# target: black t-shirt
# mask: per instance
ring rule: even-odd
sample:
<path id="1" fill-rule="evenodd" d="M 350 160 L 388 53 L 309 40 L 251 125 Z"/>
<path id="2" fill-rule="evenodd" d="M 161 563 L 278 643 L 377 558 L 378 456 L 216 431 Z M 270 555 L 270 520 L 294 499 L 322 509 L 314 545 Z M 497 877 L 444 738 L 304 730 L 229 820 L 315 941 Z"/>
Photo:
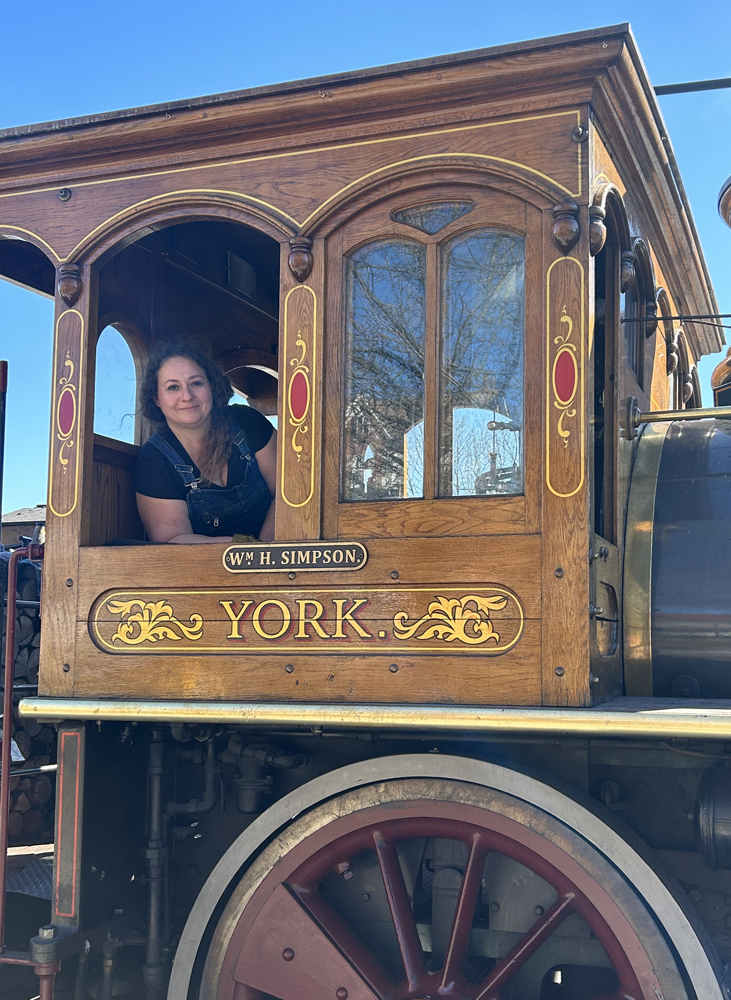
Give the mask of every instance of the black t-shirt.
<path id="1" fill-rule="evenodd" d="M 133 482 L 133 491 L 152 498 L 186 500 L 186 489 L 180 476 L 171 463 L 154 444 L 147 442 L 142 447 L 137 460 Z M 253 456 L 265 446 L 273 434 L 272 424 L 257 409 L 244 405 L 232 405 L 227 408 L 237 424 L 244 432 L 249 449 Z M 228 465 L 227 489 L 240 484 L 246 472 L 246 463 L 237 461 L 239 454 L 238 448 L 234 447 Z M 185 463 L 193 466 L 195 476 L 200 477 L 200 471 L 171 430 L 167 426 L 157 432 L 176 450 Z M 207 488 L 214 489 L 224 489 L 211 483 Z"/>

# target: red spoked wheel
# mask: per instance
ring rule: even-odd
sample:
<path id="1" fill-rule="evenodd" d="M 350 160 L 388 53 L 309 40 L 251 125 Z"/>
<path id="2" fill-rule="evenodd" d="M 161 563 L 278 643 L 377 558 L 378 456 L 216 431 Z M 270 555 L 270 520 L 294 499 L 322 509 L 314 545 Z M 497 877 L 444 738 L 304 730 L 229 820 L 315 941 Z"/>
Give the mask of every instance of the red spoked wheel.
<path id="1" fill-rule="evenodd" d="M 671 952 L 644 901 L 609 861 L 570 827 L 536 807 L 497 791 L 459 782 L 409 779 L 368 786 L 336 798 L 296 821 L 262 852 L 236 888 L 218 925 L 207 961 L 200 997 L 208 1000 L 423 1000 L 440 997 L 461 1000 L 686 1000 L 690 997 Z"/>

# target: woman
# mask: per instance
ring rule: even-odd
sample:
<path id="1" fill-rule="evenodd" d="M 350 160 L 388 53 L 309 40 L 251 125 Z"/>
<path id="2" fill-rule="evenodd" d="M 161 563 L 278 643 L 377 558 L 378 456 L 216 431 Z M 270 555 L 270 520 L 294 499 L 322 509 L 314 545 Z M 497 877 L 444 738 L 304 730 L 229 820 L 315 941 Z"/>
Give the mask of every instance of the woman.
<path id="1" fill-rule="evenodd" d="M 276 435 L 270 422 L 258 411 L 245 405 L 229 406 L 233 391 L 228 378 L 200 351 L 184 345 L 169 344 L 158 347 L 148 362 L 141 389 L 142 412 L 158 429 L 142 448 L 135 469 L 134 485 L 139 513 L 151 542 L 196 543 L 232 542 L 232 535 L 244 534 L 266 541 L 273 539 L 276 454 Z"/>

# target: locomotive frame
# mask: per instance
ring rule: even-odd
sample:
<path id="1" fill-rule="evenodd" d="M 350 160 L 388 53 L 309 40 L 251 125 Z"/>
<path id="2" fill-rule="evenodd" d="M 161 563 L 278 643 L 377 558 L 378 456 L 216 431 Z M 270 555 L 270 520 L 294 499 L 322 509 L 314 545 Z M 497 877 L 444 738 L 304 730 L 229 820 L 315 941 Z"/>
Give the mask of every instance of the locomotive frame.
<path id="1" fill-rule="evenodd" d="M 679 771 L 683 797 L 699 795 L 698 816 L 725 808 L 726 785 L 702 777 L 709 759 L 726 760 L 729 701 L 655 697 L 651 611 L 653 523 L 665 425 L 650 423 L 637 444 L 634 414 L 699 408 L 696 359 L 721 347 L 718 327 L 671 318 L 719 312 L 664 125 L 628 26 L 620 26 L 449 57 L 0 133 L 0 268 L 5 276 L 56 297 L 56 312 L 44 612 L 38 697 L 22 700 L 20 714 L 60 724 L 53 934 L 34 944 L 36 962 L 58 960 L 139 898 L 123 883 L 136 868 L 120 847 L 140 831 L 118 802 L 137 802 L 146 773 L 148 910 L 144 978 L 150 997 L 288 995 L 497 997 L 554 932 L 562 905 L 587 927 L 548 969 L 570 978 L 579 940 L 599 941 L 616 981 L 598 976 L 611 997 L 723 997 L 726 990 L 717 926 L 661 868 L 707 895 L 728 876 L 704 874 L 700 859 L 726 847 L 721 820 L 709 819 L 693 848 L 686 807 L 658 800 L 657 776 Z M 122 331 L 140 367 L 153 342 L 187 336 L 204 345 L 255 405 L 279 418 L 276 543 L 238 547 L 113 545 L 121 539 L 144 542 L 129 485 L 136 448 L 93 434 L 96 335 L 108 324 Z M 449 252 L 472 235 L 505 234 L 521 247 L 525 281 L 520 487 L 502 490 L 493 468 L 460 495 L 445 432 L 445 324 Z M 407 492 L 408 444 L 404 432 L 395 481 L 359 452 L 349 486 L 347 391 L 356 335 L 350 266 L 362 251 L 389 243 L 423 261 L 422 466 L 416 492 Z M 373 874 L 360 858 L 371 830 L 406 983 L 393 983 L 312 898 L 333 872 L 360 889 Z M 178 818 L 208 816 L 215 800 L 215 776 L 235 767 L 240 817 L 226 818 L 196 867 L 193 893 L 176 870 L 172 891 L 187 914 L 168 987 L 165 949 L 174 937 L 163 914 L 171 843 L 188 860 L 197 846 Z M 528 927 L 485 916 L 485 945 L 467 944 L 479 890 L 475 865 L 502 851 L 504 880 L 521 865 L 558 894 L 536 897 Z M 459 882 L 431 892 L 432 922 L 424 932 L 408 909 L 425 884 L 424 856 L 411 884 L 400 843 L 433 843 L 432 873 L 459 871 Z M 231 255 L 258 269 L 256 298 L 231 282 Z M 173 759 L 184 762 L 183 789 L 205 788 L 185 805 L 166 788 Z M 449 856 L 449 822 L 476 848 L 463 859 Z M 126 758 L 116 739 L 144 730 L 144 754 Z M 405 834 L 389 841 L 386 802 L 403 814 Z M 484 386 L 462 400 L 506 415 Z M 446 204 L 454 214 L 431 233 L 423 214 Z M 104 814 L 116 799 L 118 831 L 104 844 Z M 447 956 L 469 951 L 479 983 Z M 611 809 L 628 808 L 629 826 L 617 833 Z M 635 841 L 638 831 L 663 851 L 662 862 Z M 277 772 L 276 802 L 263 810 L 260 793 L 271 789 Z M 89 876 L 91 857 L 94 869 L 111 872 L 104 888 Z M 684 848 L 675 852 L 659 828 L 664 822 Z M 628 807 L 616 790 L 626 783 L 637 796 Z M 205 750 L 185 749 L 197 729 Z M 348 834 L 347 860 L 332 846 Z M 123 928 L 111 955 L 132 940 Z"/>

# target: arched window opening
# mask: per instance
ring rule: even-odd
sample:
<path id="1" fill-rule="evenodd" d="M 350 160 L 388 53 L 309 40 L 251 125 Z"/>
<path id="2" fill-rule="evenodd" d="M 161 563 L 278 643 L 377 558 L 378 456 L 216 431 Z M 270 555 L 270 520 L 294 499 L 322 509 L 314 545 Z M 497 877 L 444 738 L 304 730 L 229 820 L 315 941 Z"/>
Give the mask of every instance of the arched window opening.
<path id="1" fill-rule="evenodd" d="M 433 495 L 433 474 L 436 469 L 438 497 L 512 495 L 523 493 L 524 238 L 510 231 L 484 228 L 455 235 L 437 247 L 441 281 L 431 277 L 426 247 L 406 239 L 390 239 L 364 245 L 348 257 L 346 273 L 346 357 L 344 458 L 342 491 L 344 500 L 416 498 Z M 439 356 L 436 442 L 425 425 L 425 357 Z"/>
<path id="2" fill-rule="evenodd" d="M 137 396 L 137 368 L 131 348 L 122 333 L 112 325 L 107 325 L 98 337 L 96 358 L 94 421 L 94 432 L 103 436 L 132 444 L 138 443 Z"/>

